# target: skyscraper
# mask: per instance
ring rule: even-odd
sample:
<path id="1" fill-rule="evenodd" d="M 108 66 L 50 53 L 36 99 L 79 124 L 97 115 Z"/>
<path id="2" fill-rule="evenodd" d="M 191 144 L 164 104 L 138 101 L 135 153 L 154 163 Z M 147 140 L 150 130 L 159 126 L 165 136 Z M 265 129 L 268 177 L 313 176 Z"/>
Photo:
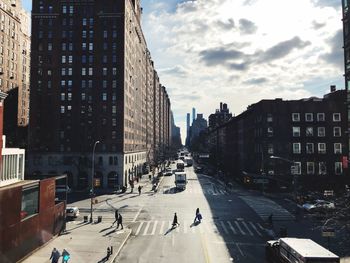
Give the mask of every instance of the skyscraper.
<path id="1" fill-rule="evenodd" d="M 196 118 L 196 110 L 193 106 L 192 111 L 192 124 L 193 122 Z"/>
<path id="2" fill-rule="evenodd" d="M 164 145 L 155 144 L 155 140 L 167 144 L 170 140 L 164 137 L 171 134 L 165 130 L 169 129 L 170 101 L 165 89 L 159 84 L 144 37 L 141 27 L 141 8 L 139 0 L 115 1 L 111 0 L 101 1 L 95 0 L 89 1 L 79 0 L 72 2 L 63 0 L 55 1 L 45 1 L 33 0 L 32 17 L 32 54 L 31 85 L 32 91 L 30 123 L 28 173 L 67 173 L 70 185 L 82 188 L 89 187 L 91 180 L 89 180 L 93 146 L 98 141 L 95 157 L 96 162 L 94 178 L 98 179 L 101 187 L 113 188 L 117 185 L 126 185 L 140 173 L 145 162 L 151 162 L 156 148 Z"/>
<path id="3" fill-rule="evenodd" d="M 186 118 L 186 140 L 185 145 L 187 146 L 189 145 L 190 135 L 190 113 L 187 113 Z"/>

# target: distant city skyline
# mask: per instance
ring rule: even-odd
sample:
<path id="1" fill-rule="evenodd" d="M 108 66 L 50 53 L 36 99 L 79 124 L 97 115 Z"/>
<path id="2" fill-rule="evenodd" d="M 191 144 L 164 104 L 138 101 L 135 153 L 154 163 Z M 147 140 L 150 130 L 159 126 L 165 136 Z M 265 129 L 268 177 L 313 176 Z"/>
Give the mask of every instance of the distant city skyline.
<path id="1" fill-rule="evenodd" d="M 220 1 L 210 0 L 187 1 L 183 0 L 141 0 L 143 8 L 143 30 L 161 82 L 168 90 L 176 126 L 181 127 L 182 140 L 184 144 L 186 135 L 186 113 L 191 111 L 190 105 L 206 117 L 213 113 L 220 101 L 226 101 L 234 115 L 238 115 L 250 105 L 263 99 L 281 98 L 286 99 L 297 99 L 313 96 L 321 96 L 329 90 L 329 86 L 333 84 L 337 85 L 337 89 L 344 88 L 344 78 L 341 2 L 332 0 L 306 0 L 302 1 L 284 0 L 242 0 L 238 1 L 224 0 Z M 27 10 L 31 10 L 31 1 L 25 0 L 22 4 Z"/>

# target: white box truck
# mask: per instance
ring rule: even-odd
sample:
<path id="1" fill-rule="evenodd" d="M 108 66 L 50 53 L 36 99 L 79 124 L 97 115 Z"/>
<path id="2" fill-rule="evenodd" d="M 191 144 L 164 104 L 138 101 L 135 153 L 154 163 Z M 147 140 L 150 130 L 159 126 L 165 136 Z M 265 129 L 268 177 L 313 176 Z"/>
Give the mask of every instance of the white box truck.
<path id="1" fill-rule="evenodd" d="M 318 262 L 327 263 L 339 263 L 340 261 L 339 257 L 317 243 L 310 239 L 296 238 L 279 238 L 281 239 L 267 241 L 266 245 L 265 250 L 266 261 L 272 263 L 320 263 Z"/>
<path id="2" fill-rule="evenodd" d="M 176 188 L 182 190 L 186 189 L 187 180 L 186 173 L 184 172 L 175 172 L 175 184 Z"/>

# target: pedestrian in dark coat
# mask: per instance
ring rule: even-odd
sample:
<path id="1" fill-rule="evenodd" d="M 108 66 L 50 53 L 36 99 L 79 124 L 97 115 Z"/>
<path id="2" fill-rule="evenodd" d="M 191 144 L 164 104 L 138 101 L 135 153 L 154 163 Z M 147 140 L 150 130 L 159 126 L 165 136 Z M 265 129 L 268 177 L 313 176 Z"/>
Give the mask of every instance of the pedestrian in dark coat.
<path id="1" fill-rule="evenodd" d="M 122 215 L 119 213 L 117 224 L 117 228 L 116 229 L 120 228 L 119 227 L 119 225 L 121 225 L 121 229 L 123 229 L 122 219 Z"/>
<path id="2" fill-rule="evenodd" d="M 139 184 L 138 189 L 139 195 L 141 195 L 141 190 L 142 188 Z"/>
<path id="3" fill-rule="evenodd" d="M 115 220 L 112 224 L 113 227 L 114 223 L 116 223 L 118 221 L 118 217 L 119 213 L 118 215 L 118 209 L 116 209 L 115 212 Z"/>
<path id="4" fill-rule="evenodd" d="M 59 258 L 60 256 L 60 252 L 55 248 L 53 248 L 50 258 L 51 259 L 51 263 L 58 263 Z"/>
<path id="5" fill-rule="evenodd" d="M 200 221 L 200 219 L 198 217 L 200 213 L 199 208 L 197 208 L 196 210 L 194 222 L 195 224 L 197 219 L 198 220 Z"/>
<path id="6" fill-rule="evenodd" d="M 175 212 L 172 225 L 173 228 L 180 225 L 178 222 L 177 215 Z"/>

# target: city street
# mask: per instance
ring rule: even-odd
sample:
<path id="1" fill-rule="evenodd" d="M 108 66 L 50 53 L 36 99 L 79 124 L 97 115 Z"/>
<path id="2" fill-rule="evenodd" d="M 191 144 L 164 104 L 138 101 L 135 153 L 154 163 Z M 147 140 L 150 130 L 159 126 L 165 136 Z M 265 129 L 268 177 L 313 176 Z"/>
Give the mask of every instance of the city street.
<path id="1" fill-rule="evenodd" d="M 130 237 L 114 262 L 169 262 L 260 262 L 264 255 L 264 243 L 268 240 L 273 238 L 266 233 L 265 222 L 269 215 L 273 213 L 275 236 L 278 236 L 279 227 L 287 227 L 289 236 L 311 238 L 325 246 L 325 240 L 321 238 L 319 231 L 314 231 L 307 219 L 299 218 L 297 222 L 292 212 L 294 208 L 293 204 L 282 198 L 273 198 L 264 196 L 259 192 L 242 189 L 236 186 L 231 189 L 225 189 L 224 184 L 209 176 L 194 173 L 193 167 L 185 167 L 188 183 L 184 191 L 175 190 L 174 176 L 164 176 L 157 192 L 151 191 L 151 183 L 144 177 L 139 184 L 143 186 L 141 195 L 137 193 L 136 186 L 133 193 L 128 192 L 118 195 L 108 195 L 98 196 L 99 204 L 94 206 L 94 219 L 101 215 L 103 223 L 112 224 L 114 220 L 114 212 L 117 208 L 123 217 L 123 224 L 132 230 Z M 84 199 L 73 204 L 80 208 L 81 216 L 68 224 L 75 224 L 81 220 L 83 216 L 90 214 L 89 199 Z M 200 209 L 203 219 L 201 223 L 196 225 L 193 224 L 196 208 Z M 176 211 L 180 225 L 174 229 L 171 228 L 173 217 Z M 171 169 L 176 169 L 173 164 Z"/>

